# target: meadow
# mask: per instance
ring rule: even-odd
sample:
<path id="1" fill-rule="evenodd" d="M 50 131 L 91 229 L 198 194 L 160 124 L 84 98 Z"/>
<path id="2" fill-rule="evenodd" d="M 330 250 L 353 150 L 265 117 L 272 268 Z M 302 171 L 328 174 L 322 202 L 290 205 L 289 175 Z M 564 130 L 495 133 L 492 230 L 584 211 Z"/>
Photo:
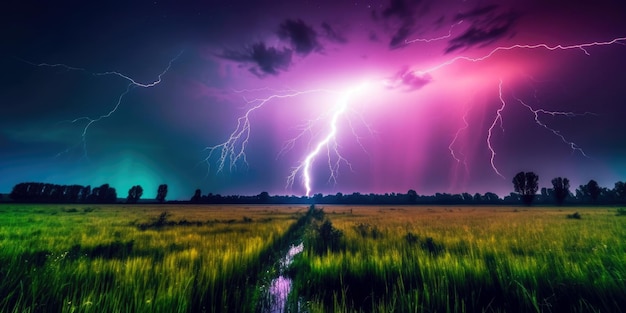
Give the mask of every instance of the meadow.
<path id="1" fill-rule="evenodd" d="M 310 211 L 308 206 L 216 205 L 28 205 L 7 204 L 0 206 L 0 312 L 271 312 L 264 303 L 264 292 L 276 276 L 275 266 L 292 243 L 304 242 L 304 251 L 296 255 L 288 270 L 290 311 L 321 312 L 618 312 L 626 309 L 626 216 L 617 216 L 617 208 L 577 208 L 425 206 L 318 206 Z"/>
<path id="2" fill-rule="evenodd" d="M 97 206 L 45 205 L 2 205 L 0 209 L 0 312 L 250 312 L 257 311 L 264 272 L 287 237 L 288 233 L 305 214 L 308 207 L 220 206 L 173 206 L 119 205 Z"/>
<path id="3" fill-rule="evenodd" d="M 306 304 L 310 312 L 619 312 L 626 311 L 626 216 L 620 216 L 615 208 L 455 207 L 379 207 L 325 206 L 325 217 L 313 223 L 305 237 L 305 251 L 296 258 L 292 270 L 296 286 L 291 296 Z"/>

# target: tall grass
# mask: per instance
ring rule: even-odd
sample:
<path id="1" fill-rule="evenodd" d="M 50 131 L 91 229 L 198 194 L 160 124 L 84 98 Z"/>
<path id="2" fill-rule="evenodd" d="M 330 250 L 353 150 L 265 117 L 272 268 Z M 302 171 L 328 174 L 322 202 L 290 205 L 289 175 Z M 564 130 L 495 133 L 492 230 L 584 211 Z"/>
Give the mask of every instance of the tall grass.
<path id="1" fill-rule="evenodd" d="M 513 208 L 487 208 L 403 207 L 397 208 L 365 207 L 325 207 L 327 219 L 343 234 L 340 250 L 321 253 L 310 246 L 297 258 L 291 272 L 295 277 L 296 292 L 311 312 L 484 312 L 587 312 L 591 311 L 618 312 L 626 307 L 626 219 L 616 217 L 614 210 L 576 208 L 582 219 L 567 219 L 567 210 L 534 208 L 518 212 Z"/>
<path id="2" fill-rule="evenodd" d="M 290 227 L 306 212 L 306 208 L 239 207 L 231 206 L 218 207 L 130 206 L 70 207 L 47 205 L 0 205 L 0 312 L 218 312 L 227 311 L 248 312 L 255 311 L 258 300 L 257 276 L 263 270 L 266 260 Z M 166 210 L 170 213 L 158 225 L 162 210 Z M 156 225 L 159 227 L 141 227 L 141 225 Z"/>

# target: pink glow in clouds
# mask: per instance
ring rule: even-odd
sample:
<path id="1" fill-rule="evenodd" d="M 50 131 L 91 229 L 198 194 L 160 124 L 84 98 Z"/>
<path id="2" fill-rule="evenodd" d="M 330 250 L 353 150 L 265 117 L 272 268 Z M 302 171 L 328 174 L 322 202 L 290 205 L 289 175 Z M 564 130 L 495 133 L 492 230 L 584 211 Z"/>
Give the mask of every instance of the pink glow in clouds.
<path id="1" fill-rule="evenodd" d="M 9 189 L 17 182 L 55 178 L 55 183 L 95 184 L 91 181 L 74 179 L 95 168 L 119 169 L 125 160 L 114 151 L 128 151 L 137 161 L 150 159 L 153 173 L 167 182 L 179 182 L 171 191 L 182 190 L 173 198 L 188 199 L 196 188 L 219 194 L 285 194 L 405 192 L 411 188 L 421 194 L 493 191 L 503 196 L 511 192 L 510 178 L 518 172 L 531 170 L 539 173 L 541 187 L 548 187 L 551 177 L 567 176 L 574 187 L 595 178 L 604 187 L 626 177 L 623 125 L 626 72 L 626 9 L 623 3 L 613 0 L 556 2 L 538 1 L 409 0 L 355 1 L 232 1 L 192 2 L 189 8 L 157 2 L 149 10 L 137 9 L 137 17 L 115 6 L 96 15 L 85 11 L 91 24 L 75 19 L 66 11 L 48 8 L 72 23 L 55 25 L 53 15 L 12 21 L 33 37 L 10 35 L 8 45 L 18 58 L 7 61 L 1 103 L 13 103 L 0 118 L 0 168 L 10 168 L 12 164 L 37 163 L 44 171 L 12 171 L 11 180 L 0 182 L 0 188 Z M 353 87 L 366 82 L 369 86 L 341 101 Z M 81 161 L 71 168 L 66 162 L 76 156 Z M 119 179 L 130 184 L 133 176 Z M 66 150 L 58 159 L 48 158 Z M 103 28 L 113 21 L 117 27 Z M 35 66 L 41 63 L 64 66 Z"/>

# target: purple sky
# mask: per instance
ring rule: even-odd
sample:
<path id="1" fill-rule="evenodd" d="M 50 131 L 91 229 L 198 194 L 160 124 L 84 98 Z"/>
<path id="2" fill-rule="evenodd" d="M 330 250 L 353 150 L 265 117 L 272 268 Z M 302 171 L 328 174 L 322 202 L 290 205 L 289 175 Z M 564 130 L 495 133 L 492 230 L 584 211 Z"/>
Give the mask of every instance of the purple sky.
<path id="1" fill-rule="evenodd" d="M 316 145 L 331 133 L 331 122 L 348 90 L 368 84 L 345 99 L 345 110 L 336 116 L 336 134 L 311 161 L 311 193 L 375 193 L 416 191 L 421 194 L 493 191 L 503 196 L 512 191 L 511 179 L 518 171 L 535 171 L 543 188 L 556 176 L 569 177 L 574 188 L 593 178 L 606 188 L 626 178 L 626 138 L 623 121 L 626 116 L 626 6 L 623 1 L 545 1 L 408 1 L 233 1 L 191 2 L 185 5 L 158 1 L 135 1 L 130 4 L 68 2 L 49 4 L 17 0 L 2 10 L 0 30 L 4 42 L 0 64 L 0 192 L 9 192 L 14 184 L 26 181 L 92 185 L 111 183 L 123 197 L 130 186 L 141 183 L 147 197 L 153 197 L 159 184 L 168 183 L 171 199 L 188 199 L 198 187 L 205 193 L 236 194 L 305 194 L 303 162 Z M 221 150 L 247 111 L 271 96 L 276 96 L 248 114 L 249 128 L 226 155 L 223 171 L 219 171 Z M 245 156 L 234 160 L 245 140 Z M 293 185 L 286 186 L 293 172 Z"/>

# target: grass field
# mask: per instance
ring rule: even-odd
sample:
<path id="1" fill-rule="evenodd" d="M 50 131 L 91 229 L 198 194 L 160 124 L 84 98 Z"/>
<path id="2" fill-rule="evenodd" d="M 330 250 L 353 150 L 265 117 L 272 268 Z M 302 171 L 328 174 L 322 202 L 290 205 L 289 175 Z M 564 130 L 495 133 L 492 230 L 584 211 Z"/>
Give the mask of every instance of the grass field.
<path id="1" fill-rule="evenodd" d="M 257 286 L 266 261 L 290 228 L 306 211 L 307 207 L 219 206 L 108 206 L 4 205 L 0 208 L 0 312 L 214 312 L 227 311 L 236 312 L 255 311 L 259 296 Z"/>
<path id="2" fill-rule="evenodd" d="M 262 290 L 271 278 L 272 265 L 294 237 L 296 226 L 306 226 L 302 236 L 304 252 L 296 256 L 289 273 L 293 281 L 290 297 L 292 310 L 320 312 L 618 312 L 626 310 L 626 216 L 616 216 L 617 208 L 575 208 L 375 206 L 324 206 L 313 221 L 304 225 L 308 206 L 157 206 L 15 205 L 0 205 L 0 312 L 262 312 Z"/>
<path id="3" fill-rule="evenodd" d="M 319 226 L 309 233 L 314 243 L 306 244 L 304 253 L 297 257 L 292 271 L 297 287 L 293 296 L 306 300 L 312 312 L 350 312 L 355 311 L 380 312 L 626 312 L 626 216 L 616 216 L 616 208 L 524 208 L 516 207 L 339 207 L 325 206 L 324 211 L 338 236 L 325 236 L 336 241 L 326 252 L 314 249 L 316 239 L 319 243 Z"/>

